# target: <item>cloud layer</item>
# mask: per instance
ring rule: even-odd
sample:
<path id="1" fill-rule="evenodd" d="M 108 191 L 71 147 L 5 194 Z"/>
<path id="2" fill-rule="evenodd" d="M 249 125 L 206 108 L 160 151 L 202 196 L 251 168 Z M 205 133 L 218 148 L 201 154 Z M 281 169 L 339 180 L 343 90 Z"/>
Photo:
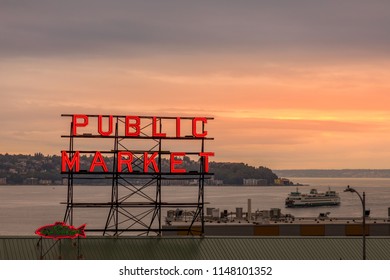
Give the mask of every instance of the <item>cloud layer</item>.
<path id="1" fill-rule="evenodd" d="M 101 55 L 111 52 L 135 56 L 146 52 L 185 53 L 199 53 L 242 52 L 261 53 L 271 51 L 279 53 L 293 53 L 300 54 L 308 52 L 332 55 L 338 54 L 347 56 L 354 55 L 372 56 L 379 52 L 388 52 L 390 40 L 387 28 L 390 24 L 389 12 L 390 8 L 388 1 L 366 1 L 362 0 L 346 1 L 310 1 L 304 0 L 275 2 L 246 0 L 237 2 L 232 0 L 202 1 L 183 1 L 179 0 L 157 1 L 125 1 L 121 0 L 107 1 L 97 0 L 63 1 L 39 0 L 35 1 L 1 1 L 0 36 L 5 39 L 0 46 L 0 56 L 15 55 L 87 55 L 93 53 Z"/>
<path id="2" fill-rule="evenodd" d="M 210 130 L 216 139 L 211 147 L 216 151 L 216 160 L 239 161 L 276 168 L 389 168 L 388 159 L 390 152 L 387 143 L 390 136 L 390 66 L 389 51 L 390 1 L 275 1 L 168 1 L 83 0 L 79 1 L 7 1 L 0 2 L 0 35 L 3 39 L 0 44 L 0 94 L 1 100 L 0 123 L 2 130 L 0 153 L 57 153 L 67 145 L 59 136 L 68 132 L 68 123 L 59 117 L 61 113 L 191 115 L 216 117 Z"/>

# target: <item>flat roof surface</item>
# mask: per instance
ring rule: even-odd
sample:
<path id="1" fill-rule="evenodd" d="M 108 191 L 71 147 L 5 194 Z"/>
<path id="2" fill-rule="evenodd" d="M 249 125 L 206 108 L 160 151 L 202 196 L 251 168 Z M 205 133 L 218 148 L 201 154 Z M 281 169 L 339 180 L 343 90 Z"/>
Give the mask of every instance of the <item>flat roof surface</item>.
<path id="1" fill-rule="evenodd" d="M 117 260 L 137 260 L 170 260 L 174 259 L 187 260 L 243 260 L 258 259 L 281 260 L 333 260 L 338 259 L 357 260 L 362 258 L 362 237 L 356 237 L 98 237 L 94 236 L 71 240 L 69 239 L 58 241 L 36 237 L 29 237 L 5 236 L 0 238 L 0 259 L 5 260 L 63 259 Z M 367 237 L 367 259 L 390 260 L 390 237 Z"/>

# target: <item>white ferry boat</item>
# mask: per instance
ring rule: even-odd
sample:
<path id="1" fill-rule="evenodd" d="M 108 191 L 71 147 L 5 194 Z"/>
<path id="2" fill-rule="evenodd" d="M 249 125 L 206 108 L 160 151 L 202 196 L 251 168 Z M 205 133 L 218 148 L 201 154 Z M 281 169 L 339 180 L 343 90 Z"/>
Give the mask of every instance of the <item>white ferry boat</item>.
<path id="1" fill-rule="evenodd" d="M 310 194 L 303 194 L 297 190 L 289 194 L 285 201 L 285 207 L 304 207 L 327 206 L 335 206 L 340 204 L 340 199 L 339 194 L 334 191 L 329 190 L 324 193 L 318 193 L 316 189 L 311 189 Z"/>

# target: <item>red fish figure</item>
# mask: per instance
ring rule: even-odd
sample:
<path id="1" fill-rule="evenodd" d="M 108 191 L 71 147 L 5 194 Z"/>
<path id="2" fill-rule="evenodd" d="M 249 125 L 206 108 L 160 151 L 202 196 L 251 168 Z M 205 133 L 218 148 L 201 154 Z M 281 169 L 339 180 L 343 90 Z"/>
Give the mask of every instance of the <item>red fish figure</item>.
<path id="1" fill-rule="evenodd" d="M 45 238 L 60 239 L 72 239 L 77 237 L 80 236 L 85 238 L 86 236 L 84 231 L 86 224 L 81 225 L 79 228 L 75 228 L 74 226 L 68 225 L 63 222 L 56 222 L 56 223 L 48 225 L 43 226 L 37 229 L 35 232 L 38 235 Z"/>

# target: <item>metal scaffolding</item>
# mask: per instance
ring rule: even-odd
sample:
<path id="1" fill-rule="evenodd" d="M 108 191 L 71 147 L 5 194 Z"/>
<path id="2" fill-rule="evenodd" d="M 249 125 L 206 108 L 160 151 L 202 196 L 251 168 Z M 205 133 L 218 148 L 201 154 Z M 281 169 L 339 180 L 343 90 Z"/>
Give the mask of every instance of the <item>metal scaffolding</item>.
<path id="1" fill-rule="evenodd" d="M 196 170 L 173 172 L 164 166 L 164 158 L 172 153 L 165 149 L 165 143 L 179 141 L 190 143 L 191 149 L 195 147 L 197 151 L 186 152 L 185 155 L 199 155 L 205 152 L 205 141 L 214 139 L 207 137 L 196 137 L 192 135 L 183 136 L 179 135 L 167 136 L 162 134 L 164 122 L 173 122 L 179 118 L 172 117 L 162 117 L 140 116 L 141 124 L 138 136 L 128 136 L 122 131 L 126 120 L 126 116 L 113 116 L 83 115 L 96 122 L 98 118 L 112 121 L 111 133 L 89 133 L 75 134 L 75 125 L 73 115 L 63 113 L 62 117 L 71 117 L 70 128 L 70 134 L 61 136 L 69 139 L 69 150 L 65 151 L 71 160 L 76 155 L 91 155 L 97 151 L 77 149 L 77 141 L 82 140 L 99 141 L 96 139 L 109 139 L 113 145 L 112 149 L 98 151 L 110 162 L 108 169 L 100 171 L 69 168 L 61 173 L 67 176 L 67 197 L 64 221 L 73 226 L 74 218 L 74 208 L 80 208 L 107 209 L 105 218 L 105 227 L 87 228 L 86 231 L 93 232 L 100 232 L 104 235 L 154 235 L 161 236 L 163 231 L 168 230 L 162 228 L 162 209 L 170 209 L 181 208 L 192 209 L 193 217 L 181 230 L 189 235 L 204 235 L 204 190 L 205 180 L 210 178 L 213 174 L 206 169 L 207 159 L 201 156 L 197 162 L 198 166 Z M 74 202 L 75 195 L 74 190 L 75 183 L 85 179 L 90 180 L 111 180 L 111 196 L 108 202 Z M 198 185 L 197 197 L 194 197 L 194 202 L 163 202 L 164 185 L 167 180 L 190 180 Z M 129 153 L 133 156 L 130 171 L 128 164 L 122 169 L 122 153 Z M 147 155 L 155 156 L 153 163 L 156 163 L 157 171 L 148 166 L 146 171 L 144 162 Z M 185 117 L 179 120 L 190 122 L 195 118 Z M 205 132 L 205 125 L 202 121 L 200 136 Z M 145 145 L 139 149 L 134 149 L 134 147 Z M 207 121 L 214 118 L 202 118 Z"/>

